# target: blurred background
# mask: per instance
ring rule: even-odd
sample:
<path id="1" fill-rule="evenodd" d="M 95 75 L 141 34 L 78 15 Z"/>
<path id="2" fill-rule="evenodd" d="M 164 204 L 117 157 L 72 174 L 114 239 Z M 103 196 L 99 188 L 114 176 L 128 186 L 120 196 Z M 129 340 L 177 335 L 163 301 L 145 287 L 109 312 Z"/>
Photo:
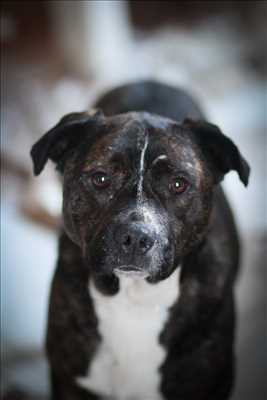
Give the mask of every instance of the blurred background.
<path id="1" fill-rule="evenodd" d="M 266 71 L 267 1 L 55 1 L 1 1 L 1 205 L 1 334 L 2 390 L 14 386 L 31 391 L 37 400 L 48 393 L 47 368 L 43 351 L 49 289 L 57 254 L 57 231 L 60 223 L 61 193 L 59 180 L 51 164 L 38 179 L 33 178 L 29 153 L 31 145 L 66 113 L 87 109 L 102 92 L 116 85 L 142 78 L 154 78 L 186 89 L 197 98 L 211 122 L 218 124 L 224 132 L 234 140 L 252 167 L 250 185 L 246 190 L 233 172 L 226 177 L 224 186 L 234 210 L 243 244 L 242 268 L 237 287 L 238 317 L 237 342 L 237 381 L 232 400 L 261 400 L 267 398 L 266 387 L 266 268 L 266 180 L 267 76 Z"/>

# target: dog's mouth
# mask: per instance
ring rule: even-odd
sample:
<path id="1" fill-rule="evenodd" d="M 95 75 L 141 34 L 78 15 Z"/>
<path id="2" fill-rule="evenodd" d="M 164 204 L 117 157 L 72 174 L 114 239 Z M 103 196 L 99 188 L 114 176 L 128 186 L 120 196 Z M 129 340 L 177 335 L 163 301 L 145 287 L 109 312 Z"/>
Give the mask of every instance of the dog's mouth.
<path id="1" fill-rule="evenodd" d="M 125 276 L 130 276 L 143 278 L 147 278 L 149 275 L 148 271 L 146 271 L 142 268 L 138 267 L 134 265 L 122 265 L 114 269 L 114 271 L 115 275 L 120 276 L 124 275 Z"/>

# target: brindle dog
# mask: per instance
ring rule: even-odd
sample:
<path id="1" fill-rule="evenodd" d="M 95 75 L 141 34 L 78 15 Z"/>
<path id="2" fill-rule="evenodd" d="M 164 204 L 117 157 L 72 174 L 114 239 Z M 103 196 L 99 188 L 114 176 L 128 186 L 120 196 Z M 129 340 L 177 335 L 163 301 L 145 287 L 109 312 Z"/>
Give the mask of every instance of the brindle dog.
<path id="1" fill-rule="evenodd" d="M 120 87 L 108 93 L 96 105 L 98 111 L 75 113 L 66 116 L 34 145 L 31 152 L 36 176 L 40 173 L 49 159 L 55 163 L 63 178 L 63 217 L 64 227 L 59 244 L 59 257 L 51 292 L 47 341 L 47 353 L 51 369 L 52 387 L 52 398 L 58 400 L 107 399 L 124 400 L 224 400 L 230 397 L 234 372 L 234 311 L 233 288 L 238 269 L 239 257 L 239 245 L 235 224 L 228 204 L 219 185 L 225 174 L 232 170 L 236 171 L 244 185 L 248 184 L 249 167 L 236 146 L 218 127 L 205 121 L 203 115 L 195 101 L 183 91 L 155 82 L 141 82 Z"/>

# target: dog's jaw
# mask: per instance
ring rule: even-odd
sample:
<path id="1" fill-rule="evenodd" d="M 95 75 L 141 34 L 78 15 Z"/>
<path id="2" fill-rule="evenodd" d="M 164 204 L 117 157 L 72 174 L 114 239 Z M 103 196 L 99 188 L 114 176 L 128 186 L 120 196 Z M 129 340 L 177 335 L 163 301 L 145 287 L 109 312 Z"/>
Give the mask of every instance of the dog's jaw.
<path id="1" fill-rule="evenodd" d="M 166 356 L 164 348 L 159 344 L 159 337 L 167 321 L 170 307 L 178 300 L 180 294 L 179 285 L 181 267 L 178 267 L 169 278 L 156 284 L 150 284 L 145 280 L 137 276 L 120 275 L 120 289 L 117 295 L 111 297 L 104 295 L 96 289 L 92 280 L 89 285 L 90 293 L 93 299 L 97 317 L 99 330 L 102 341 L 91 366 L 87 377 L 80 377 L 76 380 L 82 387 L 99 393 L 104 396 L 113 396 L 118 400 L 127 400 L 133 398 L 140 400 L 146 399 L 149 392 L 149 399 L 162 400 L 159 390 L 160 379 L 159 368 Z"/>

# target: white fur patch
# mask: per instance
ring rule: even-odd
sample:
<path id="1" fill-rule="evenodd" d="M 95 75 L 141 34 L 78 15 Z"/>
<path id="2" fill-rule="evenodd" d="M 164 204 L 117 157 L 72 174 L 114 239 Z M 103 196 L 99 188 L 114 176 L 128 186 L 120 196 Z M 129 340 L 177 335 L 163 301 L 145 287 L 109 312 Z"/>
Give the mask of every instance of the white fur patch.
<path id="1" fill-rule="evenodd" d="M 137 194 L 137 198 L 140 204 L 141 202 L 142 204 L 142 194 L 143 188 L 144 170 L 144 162 L 146 150 L 147 149 L 149 140 L 148 141 L 148 136 L 145 137 L 145 142 L 142 150 L 141 153 L 140 159 L 139 180 Z"/>
<path id="2" fill-rule="evenodd" d="M 163 154 L 161 155 L 160 155 L 152 162 L 152 166 L 156 165 L 159 161 L 164 160 L 168 159 L 167 158 L 167 155 Z"/>
<path id="3" fill-rule="evenodd" d="M 93 391 L 109 400 L 164 400 L 159 391 L 160 380 L 159 369 L 165 358 L 166 352 L 159 342 L 159 336 L 167 320 L 169 309 L 178 298 L 179 294 L 179 282 L 180 268 L 177 268 L 169 278 L 156 284 L 150 284 L 140 277 L 129 275 L 120 275 L 120 290 L 116 296 L 103 296 L 90 281 L 90 292 L 94 301 L 95 308 L 99 323 L 98 327 L 102 341 L 89 369 L 88 376 L 78 378 L 78 383 L 83 387 Z"/>
<path id="4" fill-rule="evenodd" d="M 144 223 L 148 226 L 152 228 L 157 235 L 158 233 L 158 235 L 164 231 L 166 231 L 166 228 L 161 217 L 149 204 L 144 201 L 143 203 L 138 205 L 138 210 L 140 214 L 143 218 Z"/>

